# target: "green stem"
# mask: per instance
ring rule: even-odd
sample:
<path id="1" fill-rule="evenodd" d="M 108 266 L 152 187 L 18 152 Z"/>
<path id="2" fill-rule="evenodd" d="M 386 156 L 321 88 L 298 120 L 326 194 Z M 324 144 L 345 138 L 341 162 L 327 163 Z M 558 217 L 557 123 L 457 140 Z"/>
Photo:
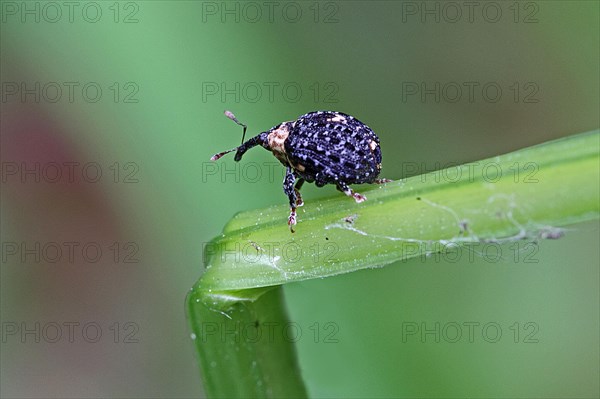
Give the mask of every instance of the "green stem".
<path id="1" fill-rule="evenodd" d="M 235 321 L 266 318 L 282 325 L 286 322 L 282 302 L 271 293 L 261 297 L 270 287 L 301 280 L 326 277 L 357 270 L 385 265 L 396 261 L 443 251 L 457 245 L 474 245 L 561 237 L 560 226 L 599 218 L 599 131 L 594 131 L 569 137 L 496 157 L 378 186 L 364 187 L 359 191 L 369 198 L 361 205 L 342 195 L 327 199 L 310 201 L 301 210 L 295 235 L 290 233 L 286 224 L 288 210 L 284 206 L 239 213 L 225 227 L 222 234 L 205 247 L 206 271 L 188 296 L 188 311 L 193 331 L 197 337 L 205 337 L 202 321 L 225 320 L 224 311 Z M 290 391 L 277 391 L 278 396 L 300 396 L 304 395 L 293 358 L 293 348 L 281 342 L 261 344 L 260 349 L 253 347 L 234 351 L 231 345 L 208 337 L 208 341 L 197 345 L 208 396 L 219 396 L 223 384 L 244 384 L 241 359 L 257 359 L 257 353 L 271 353 L 255 372 L 270 376 L 270 383 L 262 380 L 262 385 L 290 386 Z M 248 390 L 235 391 L 242 396 L 269 396 L 266 391 L 255 391 L 249 383 Z M 213 360 L 224 367 L 211 367 Z"/>
<path id="2" fill-rule="evenodd" d="M 192 326 L 194 342 L 198 353 L 206 393 L 209 398 L 299 398 L 307 396 L 300 374 L 297 368 L 292 332 L 288 331 L 291 324 L 287 318 L 282 297 L 282 287 L 261 291 L 265 294 L 251 302 L 233 304 L 227 314 L 216 312 L 203 304 L 201 298 L 197 291 L 190 293 L 187 300 L 188 317 Z"/>

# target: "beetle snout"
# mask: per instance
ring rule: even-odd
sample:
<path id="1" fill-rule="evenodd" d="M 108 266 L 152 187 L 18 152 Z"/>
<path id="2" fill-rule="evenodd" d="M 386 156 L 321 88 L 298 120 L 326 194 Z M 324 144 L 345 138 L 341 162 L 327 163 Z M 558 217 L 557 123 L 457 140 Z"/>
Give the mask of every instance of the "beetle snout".
<path id="1" fill-rule="evenodd" d="M 236 153 L 234 157 L 234 161 L 237 162 L 239 162 L 242 158 L 242 157 L 245 152 L 240 149 L 236 152 Z"/>

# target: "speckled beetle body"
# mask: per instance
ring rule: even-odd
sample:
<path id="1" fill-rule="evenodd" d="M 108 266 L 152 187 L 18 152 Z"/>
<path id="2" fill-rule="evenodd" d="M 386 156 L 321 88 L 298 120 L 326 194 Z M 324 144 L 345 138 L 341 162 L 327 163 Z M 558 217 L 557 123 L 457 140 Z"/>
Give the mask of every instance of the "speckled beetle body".
<path id="1" fill-rule="evenodd" d="M 244 142 L 238 147 L 215 155 L 210 159 L 215 160 L 230 152 L 236 151 L 234 160 L 239 161 L 247 150 L 255 146 L 260 145 L 271 152 L 287 168 L 283 184 L 284 191 L 289 200 L 291 210 L 288 223 L 292 232 L 296 221 L 296 207 L 304 205 L 299 191 L 304 182 L 313 182 L 319 187 L 329 184 L 335 184 L 339 190 L 352 197 L 358 202 L 366 200 L 364 196 L 355 192 L 347 186 L 350 184 L 379 183 L 390 181 L 385 179 L 378 179 L 382 159 L 379 138 L 369 127 L 350 115 L 332 111 L 314 111 L 301 116 L 295 121 L 284 122 Z M 231 112 L 225 111 L 228 117 L 244 127 L 245 135 L 246 126 L 240 123 Z"/>

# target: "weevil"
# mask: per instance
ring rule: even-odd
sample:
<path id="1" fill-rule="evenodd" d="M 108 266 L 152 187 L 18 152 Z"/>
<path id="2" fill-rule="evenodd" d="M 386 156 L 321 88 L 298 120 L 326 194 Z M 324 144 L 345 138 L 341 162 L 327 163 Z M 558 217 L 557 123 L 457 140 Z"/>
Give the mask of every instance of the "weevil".
<path id="1" fill-rule="evenodd" d="M 338 190 L 351 197 L 358 203 L 365 201 L 366 197 L 352 190 L 348 185 L 368 183 L 382 184 L 392 180 L 378 178 L 381 168 L 382 157 L 379 138 L 368 126 L 351 116 L 340 112 L 330 111 L 316 111 L 305 114 L 294 121 L 283 122 L 245 141 L 247 126 L 239 121 L 231 111 L 225 111 L 225 115 L 243 128 L 243 134 L 240 146 L 214 155 L 210 160 L 215 161 L 228 153 L 236 151 L 234 159 L 237 163 L 249 149 L 259 145 L 268 150 L 287 168 L 282 187 L 289 200 L 290 208 L 288 224 L 293 234 L 296 223 L 296 209 L 304 204 L 299 190 L 305 182 L 314 183 L 318 188 L 328 184 L 335 184 Z"/>

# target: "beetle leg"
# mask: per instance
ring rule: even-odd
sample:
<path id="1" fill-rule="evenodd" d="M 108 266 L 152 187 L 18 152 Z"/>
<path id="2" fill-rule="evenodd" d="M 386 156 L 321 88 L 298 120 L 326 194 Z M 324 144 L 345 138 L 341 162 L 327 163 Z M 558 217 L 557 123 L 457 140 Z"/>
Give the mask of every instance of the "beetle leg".
<path id="1" fill-rule="evenodd" d="M 365 196 L 355 192 L 345 183 L 341 182 L 337 182 L 336 184 L 339 191 L 341 191 L 348 196 L 350 196 L 354 198 L 357 203 L 361 203 L 367 199 Z"/>
<path id="2" fill-rule="evenodd" d="M 303 206 L 304 204 L 301 194 L 299 190 L 300 190 L 302 186 L 305 181 L 303 178 L 299 178 L 295 185 L 294 190 L 297 197 L 296 204 L 297 207 Z"/>
<path id="3" fill-rule="evenodd" d="M 288 196 L 289 201 L 291 210 L 290 211 L 290 215 L 288 219 L 288 224 L 292 233 L 294 232 L 293 226 L 296 225 L 296 213 L 297 199 L 296 192 L 294 187 L 294 183 L 296 178 L 293 172 L 291 167 L 288 166 L 286 172 L 283 184 L 284 193 Z"/>

